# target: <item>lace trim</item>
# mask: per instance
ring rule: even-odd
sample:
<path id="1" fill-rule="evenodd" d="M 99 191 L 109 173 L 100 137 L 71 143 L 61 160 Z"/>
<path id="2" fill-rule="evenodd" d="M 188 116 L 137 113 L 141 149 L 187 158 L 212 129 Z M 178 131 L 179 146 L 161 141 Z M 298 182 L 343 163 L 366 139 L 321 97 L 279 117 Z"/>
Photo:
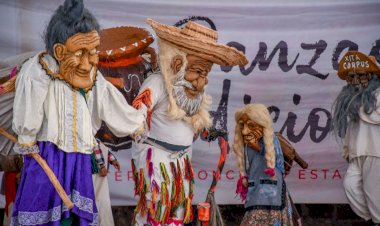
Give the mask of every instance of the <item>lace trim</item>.
<path id="1" fill-rule="evenodd" d="M 21 145 L 17 143 L 17 144 L 14 145 L 13 150 L 18 154 L 22 154 L 22 155 L 34 153 L 39 153 L 39 147 L 35 144 L 31 146 L 27 146 Z"/>
<path id="2" fill-rule="evenodd" d="M 57 206 L 47 211 L 27 212 L 18 212 L 17 216 L 12 217 L 10 226 L 31 225 L 39 225 L 61 220 L 61 216 L 63 212 L 69 211 L 67 207 L 63 205 L 64 206 Z M 99 224 L 99 217 L 98 213 L 93 213 L 93 205 L 94 201 L 91 199 L 80 195 L 79 191 L 73 190 L 72 194 L 70 195 L 71 199 L 76 207 L 81 210 L 93 214 L 93 222 L 89 225 L 98 226 Z"/>
<path id="3" fill-rule="evenodd" d="M 11 226 L 26 225 L 36 225 L 45 224 L 49 222 L 61 220 L 61 205 L 47 211 L 29 212 L 18 212 L 18 216 L 13 216 L 11 222 Z"/>
<path id="4" fill-rule="evenodd" d="M 74 189 L 71 195 L 69 195 L 69 196 L 73 203 L 77 208 L 81 210 L 89 213 L 93 213 L 93 204 L 94 200 L 91 199 L 83 196 L 81 196 L 79 192 L 75 190 Z M 68 209 L 64 204 L 63 208 L 63 212 L 66 211 L 68 211 Z"/>

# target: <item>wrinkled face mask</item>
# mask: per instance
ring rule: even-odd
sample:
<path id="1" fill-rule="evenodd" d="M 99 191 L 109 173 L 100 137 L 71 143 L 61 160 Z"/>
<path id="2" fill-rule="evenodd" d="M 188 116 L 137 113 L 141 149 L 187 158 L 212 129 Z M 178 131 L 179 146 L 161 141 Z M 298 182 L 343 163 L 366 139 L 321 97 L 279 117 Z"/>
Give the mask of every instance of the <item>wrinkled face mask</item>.
<path id="1" fill-rule="evenodd" d="M 357 86 L 361 86 L 365 88 L 368 86 L 369 81 L 373 78 L 373 74 L 372 73 L 368 73 L 364 71 L 351 71 L 347 74 L 346 79 L 347 83 L 353 85 Z"/>
<path id="2" fill-rule="evenodd" d="M 243 138 L 244 143 L 246 144 L 252 148 L 256 146 L 259 141 L 263 136 L 263 127 L 249 118 L 247 114 L 243 114 L 243 115 L 238 122 L 239 126 L 240 126 Z"/>
<path id="3" fill-rule="evenodd" d="M 59 70 L 60 78 L 69 83 L 72 87 L 77 88 L 89 89 L 93 86 L 96 75 L 97 69 L 98 60 L 97 48 L 100 43 L 100 39 L 97 31 L 96 30 L 86 33 L 78 33 L 71 37 L 64 44 L 56 44 L 54 47 L 55 58 L 59 61 Z"/>
<path id="4" fill-rule="evenodd" d="M 187 64 L 186 68 L 182 68 L 178 71 L 176 80 L 173 85 L 173 95 L 176 100 L 177 105 L 186 112 L 187 116 L 191 116 L 195 115 L 198 111 L 203 99 L 204 89 L 208 82 L 207 75 L 211 69 L 212 63 L 205 60 L 196 56 L 188 55 L 187 58 Z"/>

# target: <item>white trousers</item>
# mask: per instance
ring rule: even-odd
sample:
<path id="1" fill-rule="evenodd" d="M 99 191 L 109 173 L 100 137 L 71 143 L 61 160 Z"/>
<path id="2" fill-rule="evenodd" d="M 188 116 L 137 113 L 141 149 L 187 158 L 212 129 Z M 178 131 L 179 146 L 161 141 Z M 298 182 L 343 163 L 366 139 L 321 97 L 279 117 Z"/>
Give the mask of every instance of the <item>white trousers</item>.
<path id="1" fill-rule="evenodd" d="M 371 220 L 375 223 L 380 223 L 380 158 L 371 156 L 361 156 L 350 160 L 348 168 L 344 180 L 344 186 L 347 198 L 352 209 L 356 214 L 366 220 Z"/>
<path id="2" fill-rule="evenodd" d="M 97 210 L 98 208 L 99 218 L 99 225 L 102 226 L 114 226 L 114 221 L 111 206 L 109 188 L 108 181 L 107 177 L 100 177 L 99 174 L 94 174 L 92 175 L 94 188 Z M 105 146 L 101 144 L 100 147 L 102 151 L 104 158 L 106 167 L 108 164 L 108 150 Z"/>

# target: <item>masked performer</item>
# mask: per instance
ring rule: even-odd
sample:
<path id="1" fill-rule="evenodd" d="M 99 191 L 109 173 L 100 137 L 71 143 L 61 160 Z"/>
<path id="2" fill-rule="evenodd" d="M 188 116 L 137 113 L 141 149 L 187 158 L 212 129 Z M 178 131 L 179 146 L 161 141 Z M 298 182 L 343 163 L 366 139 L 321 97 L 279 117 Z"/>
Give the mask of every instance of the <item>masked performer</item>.
<path id="1" fill-rule="evenodd" d="M 130 105 L 137 95 L 142 83 L 151 72 L 156 67 L 157 63 L 156 55 L 154 49 L 149 46 L 154 40 L 151 34 L 146 30 L 141 28 L 128 26 L 117 27 L 104 29 L 100 31 L 100 45 L 98 49 L 99 61 L 98 68 L 106 80 L 112 83 L 123 95 Z M 100 146 L 95 152 L 95 157 L 98 162 L 99 171 L 93 172 L 93 180 L 97 205 L 99 214 L 99 221 L 101 225 L 114 226 L 114 221 L 112 215 L 110 196 L 107 175 L 107 162 L 113 165 L 118 170 L 120 170 L 120 166 L 111 151 L 115 151 L 124 150 L 130 148 L 132 144 L 132 140 L 130 136 L 118 137 L 114 135 L 105 122 L 102 122 L 101 127 L 97 132 L 96 139 L 101 142 Z"/>
<path id="2" fill-rule="evenodd" d="M 192 21 L 187 22 L 182 29 L 161 24 L 148 18 L 148 23 L 152 26 L 158 37 L 160 72 L 152 75 L 145 80 L 138 95 L 134 101 L 133 106 L 146 112 L 146 119 L 149 129 L 149 137 L 144 144 L 140 144 L 133 152 L 132 164 L 135 183 L 135 192 L 139 199 L 135 212 L 135 224 L 140 225 L 148 224 L 153 225 L 182 225 L 192 220 L 193 174 L 191 163 L 191 146 L 193 141 L 194 133 L 198 132 L 209 126 L 211 122 L 208 110 L 210 103 L 210 97 L 205 94 L 205 87 L 208 82 L 208 75 L 214 63 L 221 65 L 243 65 L 247 63 L 245 56 L 240 52 L 233 48 L 217 43 L 217 32 Z"/>
<path id="3" fill-rule="evenodd" d="M 132 135 L 137 138 L 144 129 L 144 118 L 142 114 L 129 106 L 120 92 L 97 71 L 99 38 L 98 32 L 99 26 L 92 14 L 85 8 L 81 0 L 67 0 L 55 12 L 50 21 L 45 33 L 46 52 L 42 52 L 25 62 L 17 76 L 13 114 L 13 129 L 18 136 L 18 142 L 15 146 L 15 152 L 25 155 L 24 166 L 13 212 L 12 225 L 82 225 L 98 225 L 97 214 L 91 172 L 91 160 L 90 155 L 97 144 L 94 135 L 104 121 L 116 136 Z M 74 204 L 70 210 L 65 206 L 40 166 L 36 163 L 35 159 L 27 155 L 31 153 L 39 153 L 51 169 Z"/>
<path id="4" fill-rule="evenodd" d="M 290 197 L 287 191 L 286 184 L 283 177 L 285 173 L 284 166 L 284 159 L 279 140 L 275 135 L 273 130 L 272 119 L 266 107 L 262 104 L 249 104 L 238 110 L 235 114 L 236 125 L 233 149 L 237 156 L 241 177 L 238 183 L 238 189 L 245 203 L 246 212 L 241 225 L 293 225 L 292 216 L 292 210 L 290 201 Z"/>
<path id="5" fill-rule="evenodd" d="M 344 180 L 344 188 L 350 205 L 354 212 L 365 220 L 371 220 L 375 223 L 380 223 L 380 189 L 378 189 L 380 182 L 380 178 L 378 174 L 378 169 L 380 166 L 380 77 L 380 69 L 374 58 L 369 57 L 362 53 L 354 51 L 350 51 L 345 54 L 340 62 L 338 73 L 339 78 L 347 82 L 335 101 L 333 112 L 333 127 L 335 134 L 343 140 L 343 156 L 349 163 L 348 167 Z"/>

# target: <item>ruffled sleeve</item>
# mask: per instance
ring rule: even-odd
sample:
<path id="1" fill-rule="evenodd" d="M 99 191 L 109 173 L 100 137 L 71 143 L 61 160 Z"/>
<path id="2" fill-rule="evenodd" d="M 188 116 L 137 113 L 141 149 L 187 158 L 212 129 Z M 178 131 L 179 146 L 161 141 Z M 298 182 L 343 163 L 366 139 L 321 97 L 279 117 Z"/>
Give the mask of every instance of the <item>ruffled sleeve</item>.
<path id="1" fill-rule="evenodd" d="M 94 135 L 100 127 L 103 120 L 115 136 L 122 137 L 132 135 L 132 137 L 138 136 L 142 132 L 145 130 L 144 125 L 144 117 L 142 113 L 129 105 L 122 94 L 110 83 L 104 79 L 100 72 L 98 71 L 97 80 L 88 101 L 92 116 L 93 121 Z"/>
<path id="2" fill-rule="evenodd" d="M 25 62 L 17 76 L 16 85 L 16 90 L 13 108 L 13 117 L 12 128 L 18 136 L 19 146 L 26 147 L 33 147 L 31 152 L 35 152 L 35 146 L 37 134 L 39 133 L 44 117 L 44 112 L 43 105 L 48 92 L 48 87 L 51 81 L 49 77 L 44 72 L 39 64 L 39 55 L 38 55 Z"/>

